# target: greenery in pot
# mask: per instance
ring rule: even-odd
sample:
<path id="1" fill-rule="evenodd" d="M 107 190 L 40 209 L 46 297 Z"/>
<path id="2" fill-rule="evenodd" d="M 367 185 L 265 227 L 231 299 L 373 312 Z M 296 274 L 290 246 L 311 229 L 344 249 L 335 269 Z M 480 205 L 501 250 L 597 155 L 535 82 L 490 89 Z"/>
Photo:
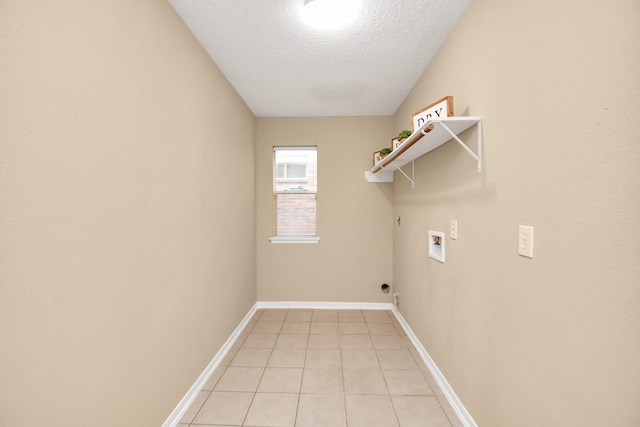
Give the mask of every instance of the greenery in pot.
<path id="1" fill-rule="evenodd" d="M 389 154 L 393 151 L 389 148 L 384 148 L 379 151 L 379 153 L 381 158 L 383 158 Z"/>
<path id="2" fill-rule="evenodd" d="M 400 142 L 401 141 L 407 138 L 411 135 L 411 131 L 407 130 L 404 130 L 400 132 L 397 138 Z"/>

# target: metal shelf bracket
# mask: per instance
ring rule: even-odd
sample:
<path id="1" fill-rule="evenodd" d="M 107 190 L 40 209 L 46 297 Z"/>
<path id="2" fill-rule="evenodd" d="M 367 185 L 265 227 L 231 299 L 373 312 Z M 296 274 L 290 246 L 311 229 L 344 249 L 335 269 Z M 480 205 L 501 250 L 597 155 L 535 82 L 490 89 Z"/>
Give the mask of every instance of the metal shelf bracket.
<path id="1" fill-rule="evenodd" d="M 411 173 L 411 177 L 410 177 L 398 166 L 394 164 L 394 167 L 411 182 L 412 188 L 413 190 L 415 187 L 415 177 L 414 160 L 412 160 L 411 163 L 412 169 Z"/>
<path id="2" fill-rule="evenodd" d="M 477 147 L 478 153 L 476 154 L 453 132 L 449 128 L 444 122 L 438 121 L 438 122 L 452 137 L 470 156 L 477 161 L 477 168 L 479 173 L 481 172 L 482 156 L 482 135 L 481 120 L 477 124 L 477 136 L 478 140 L 477 143 Z"/>

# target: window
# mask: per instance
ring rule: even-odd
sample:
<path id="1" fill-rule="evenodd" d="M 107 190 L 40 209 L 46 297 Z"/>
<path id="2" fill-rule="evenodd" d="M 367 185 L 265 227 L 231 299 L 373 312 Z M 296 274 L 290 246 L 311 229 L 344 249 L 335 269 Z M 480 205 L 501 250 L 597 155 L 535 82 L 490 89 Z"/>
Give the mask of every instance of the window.
<path id="1" fill-rule="evenodd" d="M 273 242 L 317 242 L 316 215 L 317 173 L 317 152 L 316 147 L 274 147 L 274 182 L 273 186 L 274 208 L 275 237 L 270 240 Z"/>
<path id="2" fill-rule="evenodd" d="M 290 180 L 295 179 L 307 179 L 307 164 L 289 163 L 281 163 L 276 165 L 276 179 L 288 179 Z"/>

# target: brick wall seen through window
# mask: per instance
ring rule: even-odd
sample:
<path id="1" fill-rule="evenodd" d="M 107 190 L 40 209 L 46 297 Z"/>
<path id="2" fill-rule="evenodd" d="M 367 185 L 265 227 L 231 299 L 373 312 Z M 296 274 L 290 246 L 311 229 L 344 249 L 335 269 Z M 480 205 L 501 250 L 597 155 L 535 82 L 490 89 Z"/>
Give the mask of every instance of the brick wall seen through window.
<path id="1" fill-rule="evenodd" d="M 275 236 L 317 236 L 316 204 L 317 194 L 317 156 L 316 147 L 274 147 L 274 186 Z"/>

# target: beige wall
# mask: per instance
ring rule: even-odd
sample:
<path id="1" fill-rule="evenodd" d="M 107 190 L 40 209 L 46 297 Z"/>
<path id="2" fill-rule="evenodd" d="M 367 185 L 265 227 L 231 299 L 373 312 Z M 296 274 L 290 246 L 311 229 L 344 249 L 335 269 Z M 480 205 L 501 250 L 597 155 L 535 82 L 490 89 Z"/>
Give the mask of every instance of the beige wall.
<path id="1" fill-rule="evenodd" d="M 154 0 L 50 1 L 0 2 L 0 305 L 0 426 L 160 426 L 255 302 L 255 198 L 254 183 L 255 119 L 167 2 Z M 237 155 L 218 160 L 232 148 Z M 224 186 L 232 174 L 234 186 Z"/>
<path id="2" fill-rule="evenodd" d="M 483 116 L 484 157 L 483 172 L 478 174 L 471 158 L 452 142 L 416 161 L 416 190 L 396 173 L 394 214 L 403 216 L 402 227 L 394 227 L 394 283 L 400 291 L 401 310 L 479 426 L 640 426 L 640 289 L 637 282 L 640 275 L 640 180 L 639 109 L 640 81 L 640 5 L 637 1 L 596 2 L 476 0 L 395 115 L 395 131 L 408 127 L 410 113 L 445 95 L 453 95 L 455 114 Z M 427 258 L 427 229 L 447 231 L 450 219 L 458 219 L 459 239 L 446 241 L 446 264 Z M 535 252 L 533 260 L 517 256 L 517 232 L 519 224 L 535 226 Z M 463 136 L 474 142 L 475 130 Z"/>
<path id="3" fill-rule="evenodd" d="M 372 153 L 390 144 L 392 133 L 392 117 L 345 117 L 341 118 L 257 118 L 256 176 L 257 180 L 257 245 L 258 301 L 305 301 L 390 302 L 390 295 L 380 292 L 380 284 L 392 281 L 392 184 L 372 184 L 365 181 L 363 171 L 370 168 Z M 317 208 L 318 234 L 322 240 L 317 244 L 273 244 L 267 239 L 273 235 L 272 200 L 272 175 L 273 159 L 272 146 L 316 145 L 318 150 L 318 185 Z"/>

